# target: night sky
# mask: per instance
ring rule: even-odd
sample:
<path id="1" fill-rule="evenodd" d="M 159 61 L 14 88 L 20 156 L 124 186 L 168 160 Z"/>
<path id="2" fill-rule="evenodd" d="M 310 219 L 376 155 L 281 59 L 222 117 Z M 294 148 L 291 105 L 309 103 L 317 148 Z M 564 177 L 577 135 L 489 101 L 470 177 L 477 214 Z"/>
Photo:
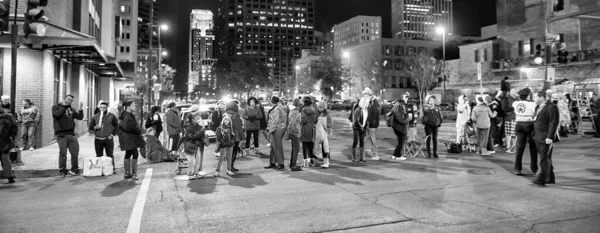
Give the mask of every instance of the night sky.
<path id="1" fill-rule="evenodd" d="M 216 16 L 218 0 L 159 0 L 161 7 L 161 21 L 170 25 L 170 31 L 161 33 L 163 44 L 169 54 L 164 63 L 171 65 L 178 71 L 175 82 L 175 90 L 182 90 L 186 88 L 188 66 L 187 62 L 189 37 L 189 16 L 192 9 L 211 9 Z M 330 30 L 333 25 L 344 21 L 357 15 L 381 16 L 383 23 L 383 37 L 391 37 L 391 0 L 316 0 L 315 28 L 320 31 Z M 479 34 L 481 27 L 494 24 L 496 16 L 494 0 L 454 0 L 453 6 L 455 34 Z"/>

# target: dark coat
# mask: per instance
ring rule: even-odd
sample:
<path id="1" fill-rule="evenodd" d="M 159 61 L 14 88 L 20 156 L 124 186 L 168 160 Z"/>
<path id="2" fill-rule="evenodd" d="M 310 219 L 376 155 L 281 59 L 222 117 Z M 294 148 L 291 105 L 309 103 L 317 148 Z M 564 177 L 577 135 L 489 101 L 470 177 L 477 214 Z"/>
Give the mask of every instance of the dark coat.
<path id="1" fill-rule="evenodd" d="M 245 134 L 243 128 L 243 124 L 240 115 L 234 110 L 227 110 L 226 113 L 230 115 L 232 123 L 232 129 L 235 135 L 234 136 L 234 142 L 239 142 L 245 140 Z"/>
<path id="2" fill-rule="evenodd" d="M 361 127 L 361 123 L 362 123 L 364 119 L 363 110 L 362 108 L 358 107 L 358 105 L 355 106 L 353 110 L 351 115 L 352 117 L 352 123 L 353 121 L 352 128 L 354 130 L 365 131 L 367 127 Z"/>
<path id="3" fill-rule="evenodd" d="M 393 108 L 390 113 L 395 115 L 395 117 L 393 125 L 393 129 L 402 133 L 403 134 L 407 134 L 409 122 L 410 120 L 408 114 L 408 113 L 404 108 L 403 106 L 399 106 Z"/>
<path id="4" fill-rule="evenodd" d="M 80 120 L 84 119 L 83 118 L 83 110 L 76 110 L 69 106 L 65 106 L 60 103 L 52 107 L 52 113 L 54 121 L 54 127 L 55 135 L 58 135 L 62 133 L 73 134 L 75 129 L 76 125 L 74 119 Z"/>
<path id="5" fill-rule="evenodd" d="M 260 122 L 264 115 L 258 107 L 250 108 L 252 107 L 247 107 L 245 111 L 242 113 L 242 117 L 244 120 L 244 126 L 245 130 L 259 130 L 260 128 Z"/>
<path id="6" fill-rule="evenodd" d="M 103 118 L 103 122 L 99 122 L 100 118 L 100 113 L 97 114 L 90 120 L 88 130 L 89 128 L 89 131 L 94 133 L 95 137 L 100 138 L 107 138 L 109 135 L 116 136 L 118 131 L 118 122 L 117 117 L 113 114 L 109 112 L 105 112 L 105 116 Z M 99 131 L 94 129 L 96 125 L 101 125 L 102 127 Z"/>
<path id="7" fill-rule="evenodd" d="M 199 148 L 204 147 L 205 133 L 205 128 L 200 125 L 194 122 L 190 123 L 189 121 L 184 123 L 184 130 L 185 134 L 183 138 L 182 137 L 182 142 L 185 142 L 185 152 L 188 154 L 195 154 Z"/>
<path id="8" fill-rule="evenodd" d="M 318 119 L 318 117 L 317 113 L 314 108 L 313 108 L 311 103 L 311 105 L 305 106 L 302 108 L 301 113 L 301 141 L 304 142 L 313 142 L 314 140 L 314 136 L 315 130 L 314 126 Z"/>
<path id="9" fill-rule="evenodd" d="M 167 131 L 168 135 L 177 135 L 181 133 L 182 131 L 182 123 L 179 114 L 179 112 L 173 109 L 171 109 L 167 112 L 166 116 L 167 122 Z"/>
<path id="10" fill-rule="evenodd" d="M 504 119 L 506 121 L 512 121 L 516 120 L 516 115 L 513 106 L 512 106 L 515 100 L 512 96 L 508 95 L 506 97 L 502 99 L 501 106 L 503 110 L 505 116 Z"/>
<path id="11" fill-rule="evenodd" d="M 142 137 L 142 130 L 138 125 L 134 115 L 127 111 L 122 111 L 119 117 L 119 142 L 121 150 L 124 151 L 144 147 L 146 143 Z"/>
<path id="12" fill-rule="evenodd" d="M 145 129 L 152 128 L 155 130 L 155 133 L 156 135 L 160 134 L 163 130 L 163 123 L 161 118 L 157 113 L 158 119 L 159 120 L 154 120 L 154 115 L 149 115 L 146 120 L 145 123 Z"/>
<path id="13" fill-rule="evenodd" d="M 0 152 L 4 154 L 8 153 L 12 147 L 12 144 L 16 138 L 18 130 L 18 126 L 14 116 L 8 113 L 3 112 L 0 110 Z"/>
<path id="14" fill-rule="evenodd" d="M 259 107 L 261 115 L 263 116 L 259 119 L 260 125 L 260 130 L 265 130 L 267 127 L 268 126 L 267 117 L 265 114 L 265 110 L 263 106 L 262 105 Z"/>
<path id="15" fill-rule="evenodd" d="M 554 140 L 556 135 L 559 122 L 559 112 L 558 107 L 554 104 L 548 100 L 542 109 L 539 109 L 539 105 L 536 109 L 537 115 L 536 120 L 534 124 L 534 139 L 537 143 L 541 143 L 545 144 L 547 138 Z"/>
<path id="16" fill-rule="evenodd" d="M 381 108 L 379 103 L 377 99 L 374 98 L 370 100 L 368 108 L 367 127 L 370 128 L 378 128 L 380 123 L 380 112 Z"/>
<path id="17" fill-rule="evenodd" d="M 211 112 L 211 122 L 210 129 L 215 132 L 216 132 L 217 128 L 221 125 L 221 122 L 223 118 L 223 111 L 222 111 L 218 108 Z"/>

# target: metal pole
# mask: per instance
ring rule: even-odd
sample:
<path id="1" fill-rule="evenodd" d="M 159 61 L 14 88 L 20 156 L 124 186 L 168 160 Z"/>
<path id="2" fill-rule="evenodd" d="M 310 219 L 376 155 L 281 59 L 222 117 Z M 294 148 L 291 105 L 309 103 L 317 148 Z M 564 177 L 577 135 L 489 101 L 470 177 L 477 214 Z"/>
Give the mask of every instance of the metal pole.
<path id="1" fill-rule="evenodd" d="M 159 25 L 158 30 L 158 47 L 159 45 L 158 52 L 158 63 L 159 79 L 162 80 L 162 73 L 163 75 L 162 68 L 162 54 L 161 35 L 161 29 Z M 154 99 L 155 105 L 158 105 L 158 99 L 155 97 Z M 164 85 L 164 81 L 162 81 L 163 83 Z"/>
<path id="2" fill-rule="evenodd" d="M 10 110 L 12 114 L 16 113 L 15 108 L 16 110 L 16 97 L 17 63 L 17 59 L 18 39 L 18 35 L 17 16 L 18 0 L 15 0 L 15 4 L 13 25 L 11 29 L 12 46 L 11 51 L 11 84 L 10 88 L 11 92 L 10 97 L 11 106 Z"/>
<path id="3" fill-rule="evenodd" d="M 444 73 L 445 75 L 445 41 L 446 43 L 445 36 L 445 31 L 444 29 L 443 36 L 443 65 Z M 446 95 L 446 77 L 444 76 L 444 80 L 442 81 L 443 85 L 443 91 L 442 102 L 446 101 L 445 97 Z"/>
<path id="4" fill-rule="evenodd" d="M 153 7 L 153 0 L 150 0 L 150 12 L 149 33 L 149 53 L 148 68 L 149 72 L 148 79 L 148 85 L 147 89 L 148 97 L 148 111 L 150 110 L 153 100 L 152 102 L 152 98 L 153 78 L 152 80 L 153 72 L 153 41 L 153 16 L 154 12 Z"/>

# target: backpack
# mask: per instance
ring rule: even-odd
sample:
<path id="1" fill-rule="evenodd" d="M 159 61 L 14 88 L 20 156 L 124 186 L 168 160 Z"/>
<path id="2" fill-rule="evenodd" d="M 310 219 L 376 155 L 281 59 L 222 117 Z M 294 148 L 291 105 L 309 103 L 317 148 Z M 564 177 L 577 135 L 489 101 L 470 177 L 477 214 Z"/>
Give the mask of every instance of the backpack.
<path id="1" fill-rule="evenodd" d="M 395 114 L 391 111 L 387 114 L 386 115 L 385 119 L 386 121 L 386 125 L 389 127 L 393 127 L 395 122 Z"/>
<path id="2" fill-rule="evenodd" d="M 423 119 L 423 124 L 430 127 L 438 127 L 441 123 L 442 121 L 438 112 L 434 109 L 429 109 L 431 110 L 425 110 L 424 116 Z"/>
<path id="3" fill-rule="evenodd" d="M 462 153 L 462 145 L 459 143 L 453 142 L 451 143 L 445 143 L 445 144 L 447 148 L 447 152 L 450 153 Z"/>

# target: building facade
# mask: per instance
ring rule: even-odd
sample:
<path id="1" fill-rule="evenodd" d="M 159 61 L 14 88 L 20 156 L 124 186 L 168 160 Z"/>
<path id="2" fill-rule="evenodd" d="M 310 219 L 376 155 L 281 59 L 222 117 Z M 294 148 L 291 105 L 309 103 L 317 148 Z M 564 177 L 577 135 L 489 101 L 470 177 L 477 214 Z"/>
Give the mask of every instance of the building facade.
<path id="1" fill-rule="evenodd" d="M 160 25 L 160 5 L 158 1 L 154 0 L 137 0 L 139 9 L 137 19 L 138 23 L 138 38 L 137 43 L 139 49 L 149 49 L 150 39 L 150 24 L 156 25 Z M 157 27 L 152 27 L 152 43 L 154 48 L 158 48 L 159 44 L 158 39 Z"/>
<path id="2" fill-rule="evenodd" d="M 286 81 L 294 75 L 294 59 L 300 58 L 302 49 L 314 47 L 315 39 L 314 29 L 315 7 L 314 0 L 274 0 L 270 1 L 258 0 L 222 0 L 216 21 L 218 44 L 218 57 L 246 56 L 265 64 L 269 67 L 271 73 L 270 77 L 272 89 L 276 92 L 284 90 L 288 85 Z"/>
<path id="3" fill-rule="evenodd" d="M 334 37 L 334 48 L 337 53 L 345 48 L 354 46 L 368 41 L 380 39 L 381 37 L 381 30 L 382 26 L 381 21 L 381 17 L 377 16 L 357 16 L 338 24 L 333 27 Z"/>
<path id="4" fill-rule="evenodd" d="M 117 52 L 117 58 L 119 62 L 124 63 L 135 63 L 137 57 L 138 29 L 138 16 L 139 0 L 119 0 L 118 11 L 118 16 L 120 20 L 121 34 L 121 41 L 120 46 Z"/>
<path id="5" fill-rule="evenodd" d="M 452 0 L 391 0 L 392 16 L 392 34 L 394 38 L 409 39 L 437 39 L 441 40 L 442 38 L 436 35 L 435 27 L 441 26 L 445 28 L 446 32 L 451 33 L 453 32 Z"/>
<path id="6" fill-rule="evenodd" d="M 46 15 L 53 23 L 42 23 L 46 28 L 45 34 L 41 35 L 30 34 L 27 38 L 21 37 L 21 46 L 17 52 L 16 88 L 15 109 L 20 111 L 23 99 L 29 99 L 40 109 L 41 117 L 36 133 L 35 142 L 35 147 L 42 147 L 50 144 L 55 140 L 51 110 L 52 106 L 63 100 L 66 94 L 71 94 L 75 96 L 74 107 L 78 108 L 82 103 L 84 112 L 84 120 L 76 122 L 76 133 L 83 136 L 87 131 L 87 121 L 93 113 L 98 100 L 103 98 L 102 93 L 111 93 L 110 82 L 114 79 L 122 78 L 122 71 L 115 58 L 120 31 L 116 30 L 117 0 L 99 1 L 81 1 L 65 0 L 63 1 L 49 1 L 44 10 Z M 11 95 L 11 57 L 10 38 L 2 37 L 0 41 L 0 72 L 2 76 L 2 95 Z M 17 8 L 19 14 L 25 11 L 27 2 L 21 1 L 17 7 L 14 0 L 11 4 L 11 9 Z M 18 26 L 22 28 L 23 22 L 18 20 Z"/>
<path id="7" fill-rule="evenodd" d="M 208 96 L 212 97 L 215 92 L 216 86 L 216 77 L 214 76 L 213 67 L 217 60 L 215 59 L 214 52 L 214 44 L 215 38 L 213 14 L 211 10 L 205 10 L 193 9 L 190 15 L 190 21 L 191 25 L 190 29 L 189 60 L 190 67 L 188 79 L 188 93 L 196 93 L 196 95 Z"/>

